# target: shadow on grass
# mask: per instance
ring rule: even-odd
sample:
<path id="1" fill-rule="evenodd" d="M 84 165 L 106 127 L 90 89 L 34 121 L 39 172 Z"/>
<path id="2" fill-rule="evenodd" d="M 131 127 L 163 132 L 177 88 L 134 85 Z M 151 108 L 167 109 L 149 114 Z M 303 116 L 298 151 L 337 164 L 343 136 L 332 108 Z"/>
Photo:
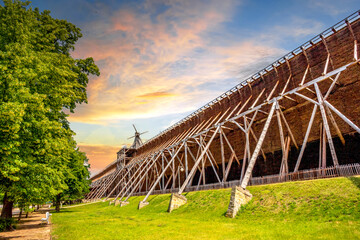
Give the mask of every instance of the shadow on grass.
<path id="1" fill-rule="evenodd" d="M 69 209 L 62 209 L 58 212 L 57 212 L 54 210 L 49 211 L 49 212 L 58 214 L 61 213 L 67 213 L 72 212 L 70 213 L 80 212 L 75 210 Z"/>
<path id="2" fill-rule="evenodd" d="M 348 178 L 356 187 L 360 189 L 360 177 L 348 177 Z"/>
<path id="3" fill-rule="evenodd" d="M 153 201 L 153 200 L 159 196 L 160 195 L 156 195 L 152 198 L 150 198 L 152 199 L 148 201 L 149 203 Z"/>
<path id="4" fill-rule="evenodd" d="M 140 196 L 135 196 L 134 197 L 133 196 L 131 200 L 133 201 L 136 201 L 140 199 L 142 197 Z"/>

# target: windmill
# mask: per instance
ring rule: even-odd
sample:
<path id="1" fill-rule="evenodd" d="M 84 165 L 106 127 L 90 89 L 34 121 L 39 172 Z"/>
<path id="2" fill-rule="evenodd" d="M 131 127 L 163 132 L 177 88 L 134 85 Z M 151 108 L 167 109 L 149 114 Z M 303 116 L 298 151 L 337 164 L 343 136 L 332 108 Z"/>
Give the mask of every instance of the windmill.
<path id="1" fill-rule="evenodd" d="M 135 135 L 127 139 L 135 138 L 134 139 L 134 141 L 130 148 L 137 148 L 143 144 L 142 139 L 141 141 L 140 135 L 147 133 L 149 131 L 146 131 L 141 133 L 140 134 L 137 130 L 134 124 L 133 123 L 133 127 L 135 131 Z"/>

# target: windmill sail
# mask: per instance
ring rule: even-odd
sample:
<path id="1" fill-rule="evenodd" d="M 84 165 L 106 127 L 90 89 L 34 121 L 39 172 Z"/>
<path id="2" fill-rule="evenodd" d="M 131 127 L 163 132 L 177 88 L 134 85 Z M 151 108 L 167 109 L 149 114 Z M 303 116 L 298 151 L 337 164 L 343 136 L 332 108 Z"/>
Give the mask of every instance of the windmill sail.
<path id="1" fill-rule="evenodd" d="M 133 143 L 130 147 L 130 148 L 134 148 L 135 149 L 139 147 L 143 144 L 142 139 L 141 140 L 140 135 L 147 133 L 147 131 L 145 132 L 141 132 L 143 133 L 138 132 L 134 124 L 133 123 L 133 127 L 135 131 L 135 135 L 127 139 L 135 138 L 134 139 Z"/>

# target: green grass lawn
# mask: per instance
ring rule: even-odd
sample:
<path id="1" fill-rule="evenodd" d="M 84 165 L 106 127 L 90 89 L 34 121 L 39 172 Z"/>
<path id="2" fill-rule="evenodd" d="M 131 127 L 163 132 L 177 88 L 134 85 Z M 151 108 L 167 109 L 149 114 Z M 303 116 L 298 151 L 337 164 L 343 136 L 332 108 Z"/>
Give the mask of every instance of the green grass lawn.
<path id="1" fill-rule="evenodd" d="M 248 187 L 249 191 L 253 194 L 253 199 L 244 207 L 240 211 L 235 219 L 224 218 L 230 199 L 230 189 L 225 189 L 186 193 L 188 203 L 171 213 L 167 213 L 170 195 L 156 195 L 149 198 L 150 204 L 141 210 L 137 209 L 138 202 L 144 197 L 131 197 L 129 205 L 122 207 L 109 206 L 107 201 L 73 208 L 64 209 L 59 213 L 54 213 L 52 217 L 52 236 L 56 239 L 160 239 L 314 239 L 360 239 L 360 177 L 352 177 L 350 178 L 338 178 Z"/>

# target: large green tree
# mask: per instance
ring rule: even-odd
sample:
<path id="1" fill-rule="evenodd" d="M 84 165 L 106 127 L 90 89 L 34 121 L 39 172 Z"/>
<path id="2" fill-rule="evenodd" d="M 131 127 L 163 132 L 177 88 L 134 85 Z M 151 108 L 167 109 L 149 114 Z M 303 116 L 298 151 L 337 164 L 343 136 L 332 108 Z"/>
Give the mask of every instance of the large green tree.
<path id="1" fill-rule="evenodd" d="M 82 162 L 87 158 L 76 149 L 76 144 L 65 111 L 73 112 L 77 104 L 87 103 L 86 89 L 89 75 L 100 75 L 99 70 L 92 58 L 82 59 L 75 59 L 70 55 L 77 40 L 82 36 L 80 29 L 68 21 L 51 18 L 49 10 L 42 12 L 29 6 L 30 2 L 4 0 L 3 6 L 0 5 L 0 191 L 4 192 L 3 207 L 1 217 L 6 218 L 11 217 L 12 206 L 15 201 L 37 203 L 50 199 L 69 190 L 74 185 L 74 181 L 83 181 L 77 184 L 83 188 L 79 195 L 86 191 L 88 172 Z"/>

